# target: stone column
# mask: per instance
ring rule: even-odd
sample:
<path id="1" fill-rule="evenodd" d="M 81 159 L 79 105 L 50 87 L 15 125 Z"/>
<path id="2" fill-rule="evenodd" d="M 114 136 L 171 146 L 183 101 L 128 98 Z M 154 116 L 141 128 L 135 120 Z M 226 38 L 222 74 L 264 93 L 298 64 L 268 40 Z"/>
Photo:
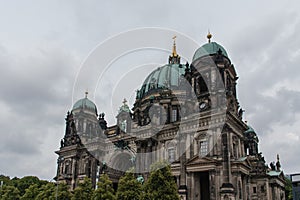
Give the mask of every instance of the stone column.
<path id="1" fill-rule="evenodd" d="M 230 153 L 231 148 L 230 146 L 231 138 L 230 140 L 231 135 L 229 131 L 224 133 L 223 133 L 222 137 L 223 155 L 223 177 L 224 175 L 223 183 L 221 187 L 221 200 L 231 200 L 235 199 L 234 188 L 231 182 L 231 172 Z"/>
<path id="2" fill-rule="evenodd" d="M 185 167 L 186 159 L 186 135 L 184 134 L 179 133 L 179 146 L 180 164 L 180 185 L 178 191 L 181 199 L 183 200 L 187 200 L 187 194 L 186 177 L 186 165 Z"/>

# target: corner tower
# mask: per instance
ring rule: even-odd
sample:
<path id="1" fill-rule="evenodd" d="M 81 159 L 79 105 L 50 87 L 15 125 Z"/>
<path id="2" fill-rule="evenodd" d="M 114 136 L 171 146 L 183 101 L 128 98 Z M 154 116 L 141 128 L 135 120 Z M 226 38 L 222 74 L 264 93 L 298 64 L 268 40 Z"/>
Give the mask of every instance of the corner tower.
<path id="1" fill-rule="evenodd" d="M 105 145 L 103 141 L 98 139 L 101 138 L 106 127 L 106 123 L 104 119 L 104 114 L 101 114 L 98 122 L 97 115 L 97 106 L 87 97 L 88 93 L 86 91 L 85 97 L 77 101 L 73 106 L 72 111 L 67 113 L 66 122 L 66 129 L 64 137 L 61 141 L 60 148 L 59 150 L 55 152 L 59 156 L 57 162 L 58 163 L 57 170 L 56 181 L 65 183 L 70 186 L 70 190 L 73 190 L 81 180 L 82 182 L 85 177 L 91 178 L 93 186 L 95 187 L 97 174 L 99 173 L 99 162 L 97 158 L 98 156 L 102 156 Z"/>

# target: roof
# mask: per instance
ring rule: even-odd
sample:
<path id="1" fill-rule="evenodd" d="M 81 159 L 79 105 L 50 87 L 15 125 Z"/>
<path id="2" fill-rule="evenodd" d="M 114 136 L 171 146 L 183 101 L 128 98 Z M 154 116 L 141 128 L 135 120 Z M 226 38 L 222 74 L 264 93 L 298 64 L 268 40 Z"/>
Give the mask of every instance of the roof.
<path id="1" fill-rule="evenodd" d="M 283 172 L 281 171 L 270 171 L 266 173 L 268 174 L 266 175 L 273 176 L 278 176 Z"/>
<path id="2" fill-rule="evenodd" d="M 86 97 L 84 98 L 79 100 L 73 105 L 73 109 L 71 110 L 80 109 L 87 109 L 93 111 L 97 114 L 97 108 L 95 104 L 90 100 Z"/>
<path id="3" fill-rule="evenodd" d="M 151 91 L 159 89 L 167 88 L 178 87 L 180 83 L 181 76 L 184 75 L 186 66 L 181 64 L 166 64 L 165 66 L 159 67 L 149 74 L 147 78 L 145 80 L 140 90 L 138 91 L 137 98 L 141 99 L 143 97 L 148 93 Z"/>
<path id="4" fill-rule="evenodd" d="M 254 129 L 250 126 L 248 124 L 248 129 L 244 132 L 245 134 L 252 133 L 256 133 Z"/>
<path id="5" fill-rule="evenodd" d="M 193 61 L 197 60 L 197 59 L 202 57 L 205 56 L 210 55 L 217 54 L 220 49 L 222 53 L 222 54 L 228 58 L 228 55 L 224 47 L 223 47 L 219 44 L 215 42 L 210 42 L 203 45 L 199 48 L 198 48 L 194 54 L 193 59 Z"/>

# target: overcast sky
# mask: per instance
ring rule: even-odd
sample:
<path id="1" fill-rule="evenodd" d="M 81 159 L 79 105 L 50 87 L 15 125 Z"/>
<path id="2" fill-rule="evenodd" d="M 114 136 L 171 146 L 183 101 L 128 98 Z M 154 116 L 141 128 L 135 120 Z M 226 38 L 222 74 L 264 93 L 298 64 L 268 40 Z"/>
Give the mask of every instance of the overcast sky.
<path id="1" fill-rule="evenodd" d="M 59 1 L 55 0 L 41 1 L 3 1 L 0 8 L 0 114 L 1 137 L 0 142 L 0 174 L 15 176 L 35 175 L 48 181 L 56 175 L 56 155 L 53 151 L 58 150 L 60 141 L 64 134 L 66 112 L 72 107 L 73 96 L 75 101 L 80 97 L 73 95 L 73 86 L 85 60 L 93 49 L 108 38 L 128 30 L 145 27 L 158 27 L 175 30 L 192 38 L 200 45 L 206 42 L 206 35 L 209 28 L 212 33 L 213 39 L 224 46 L 238 73 L 238 96 L 241 107 L 246 110 L 244 117 L 257 132 L 260 140 L 259 147 L 268 163 L 276 159 L 276 154 L 280 153 L 282 166 L 286 173 L 300 172 L 300 135 L 299 131 L 300 127 L 300 26 L 299 1 L 211 1 L 179 1 L 159 0 L 145 1 L 138 0 L 106 1 Z M 110 126 L 114 123 L 113 117 L 121 103 L 121 97 L 109 100 L 100 97 L 96 102 L 99 111 L 107 111 L 107 105 L 112 105 L 107 115 Z M 134 91 L 128 91 L 129 104 L 132 104 Z M 122 64 L 115 62 L 114 67 L 115 73 Z M 162 57 L 160 57 L 152 63 L 163 63 Z M 168 53 L 161 51 L 166 61 Z M 145 67 L 151 71 L 155 66 L 151 65 Z M 144 56 L 136 52 L 136 59 Z M 145 76 L 139 75 L 139 84 Z M 132 85 L 132 88 L 138 89 L 139 85 Z M 104 90 L 102 97 L 107 96 Z M 83 95 L 84 91 L 77 91 Z M 180 52 L 180 44 L 177 51 Z"/>

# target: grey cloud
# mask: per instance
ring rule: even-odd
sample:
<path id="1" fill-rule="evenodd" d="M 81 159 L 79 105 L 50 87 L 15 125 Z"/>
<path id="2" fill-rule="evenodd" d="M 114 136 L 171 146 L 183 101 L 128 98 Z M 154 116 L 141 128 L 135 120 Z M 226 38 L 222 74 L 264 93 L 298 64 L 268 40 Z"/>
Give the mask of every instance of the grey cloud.
<path id="1" fill-rule="evenodd" d="M 289 146 L 279 141 L 283 133 L 296 132 L 299 121 L 299 72 L 300 55 L 299 51 L 300 41 L 298 34 L 300 30 L 300 23 L 297 2 L 279 2 L 274 1 L 271 6 L 269 2 L 237 2 L 233 4 L 218 2 L 202 3 L 198 1 L 181 2 L 167 1 L 144 2 L 140 1 L 92 1 L 87 4 L 83 1 L 65 2 L 52 1 L 45 4 L 34 2 L 27 2 L 16 8 L 6 1 L 6 5 L 0 8 L 11 22 L 7 22 L 5 18 L 0 19 L 3 26 L 0 35 L 0 95 L 0 106 L 1 110 L 0 121 L 1 132 L 0 137 L 0 168 L 2 172 L 12 176 L 35 175 L 50 179 L 55 175 L 56 161 L 56 155 L 52 152 L 57 149 L 64 130 L 64 118 L 67 111 L 72 105 L 72 88 L 76 74 L 81 63 L 90 50 L 108 37 L 131 28 L 146 26 L 157 26 L 173 28 L 196 38 L 201 43 L 206 41 L 205 35 L 209 27 L 214 35 L 213 39 L 224 45 L 236 67 L 240 79 L 238 85 L 241 106 L 246 110 L 246 118 L 257 131 L 261 140 L 261 147 L 268 160 L 272 160 L 277 152 L 283 154 L 282 162 L 289 172 L 299 167 L 299 160 L 293 158 L 293 154 L 299 154 L 299 145 L 293 144 Z M 109 93 L 97 96 L 96 101 L 99 111 L 105 111 L 110 106 Z M 112 87 L 111 83 L 107 82 L 106 87 Z M 12 8 L 18 10 L 11 13 Z M 118 106 L 109 110 L 117 110 Z M 75 101 L 82 96 L 76 96 Z M 83 90 L 90 89 L 82 86 Z M 110 119 L 112 124 L 115 119 Z"/>

